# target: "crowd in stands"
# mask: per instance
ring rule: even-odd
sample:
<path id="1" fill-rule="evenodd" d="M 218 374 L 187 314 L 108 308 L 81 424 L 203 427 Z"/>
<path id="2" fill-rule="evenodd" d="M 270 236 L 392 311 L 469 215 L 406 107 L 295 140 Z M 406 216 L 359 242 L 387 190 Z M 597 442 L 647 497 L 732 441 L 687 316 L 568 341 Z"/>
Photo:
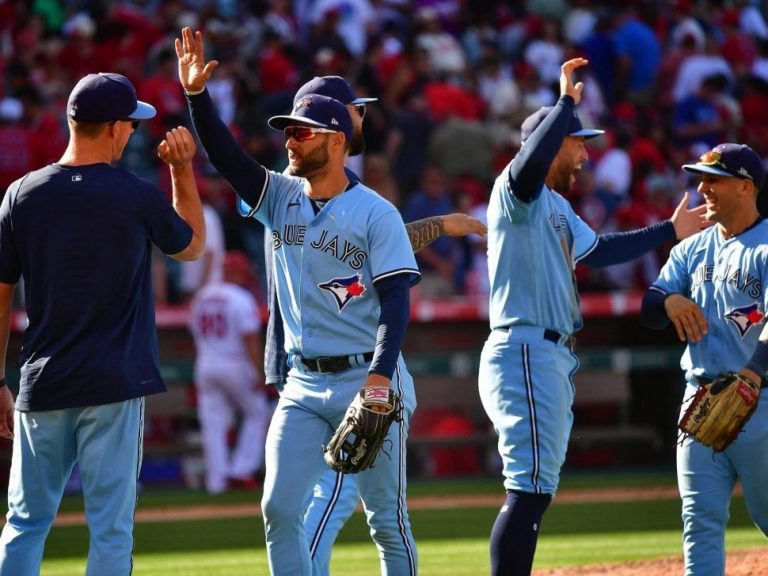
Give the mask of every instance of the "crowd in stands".
<path id="1" fill-rule="evenodd" d="M 635 228 L 669 217 L 685 190 L 695 192 L 696 183 L 679 169 L 718 141 L 745 142 L 763 156 L 768 155 L 768 28 L 764 3 L 750 0 L 654 0 L 619 2 L 592 0 L 171 0 L 100 1 L 76 0 L 0 0 L 0 190 L 28 171 L 58 159 L 66 144 L 65 101 L 70 89 L 83 74 L 98 71 L 120 72 L 135 82 L 140 98 L 155 105 L 159 113 L 133 136 L 123 161 L 131 170 L 171 188 L 153 150 L 168 127 L 189 123 L 185 99 L 178 81 L 173 43 L 183 26 L 204 30 L 209 58 L 221 61 L 208 86 L 221 114 L 247 150 L 264 165 L 280 171 L 287 165 L 282 135 L 265 127 L 268 116 L 289 112 L 295 90 L 314 75 L 342 75 L 353 83 L 358 94 L 380 98 L 366 109 L 364 156 L 350 158 L 350 166 L 371 186 L 400 208 L 406 221 L 458 210 L 481 216 L 494 179 L 519 148 L 519 125 L 528 114 L 557 100 L 561 62 L 579 54 L 591 62 L 579 79 L 587 86 L 579 112 L 584 125 L 607 129 L 606 136 L 588 141 L 590 161 L 579 174 L 572 200 L 582 217 L 601 232 Z M 211 254 L 202 269 L 186 270 L 158 255 L 156 285 L 159 301 L 181 303 L 212 273 L 224 249 L 245 249 L 258 269 L 263 269 L 263 229 L 255 222 L 235 215 L 232 192 L 200 151 L 198 188 L 206 202 Z M 443 239 L 419 255 L 419 265 L 435 279 L 421 288 L 423 297 L 486 293 L 487 281 L 483 238 Z M 626 265 L 595 271 L 577 268 L 581 291 L 643 288 L 654 279 L 665 256 L 662 251 Z"/>

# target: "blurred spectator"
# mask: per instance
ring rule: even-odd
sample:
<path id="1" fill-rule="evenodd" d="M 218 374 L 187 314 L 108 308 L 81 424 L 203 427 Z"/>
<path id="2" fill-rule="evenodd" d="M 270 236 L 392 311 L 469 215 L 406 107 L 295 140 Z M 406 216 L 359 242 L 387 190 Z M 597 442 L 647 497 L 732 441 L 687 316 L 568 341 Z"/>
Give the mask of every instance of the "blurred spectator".
<path id="1" fill-rule="evenodd" d="M 727 78 L 730 84 L 735 76 L 729 64 L 719 51 L 719 46 L 715 40 L 710 38 L 706 43 L 706 51 L 690 54 L 681 63 L 674 81 L 672 96 L 674 102 L 679 102 L 688 96 L 696 93 L 705 78 L 721 74 Z"/>
<path id="2" fill-rule="evenodd" d="M 422 275 L 422 279 L 417 289 L 420 296 L 428 298 L 452 296 L 457 293 L 457 276 L 463 272 L 460 268 L 460 246 L 457 238 L 442 236 L 415 254 Z M 410 195 L 403 210 L 403 219 L 407 222 L 450 213 L 455 211 L 448 184 L 442 171 L 434 166 L 427 165 L 422 172 L 419 189 Z"/>
<path id="3" fill-rule="evenodd" d="M 768 40 L 768 25 L 760 2 L 756 0 L 736 0 L 736 4 L 740 6 L 739 13 L 739 19 L 740 29 L 745 33 L 761 41 Z"/>
<path id="4" fill-rule="evenodd" d="M 632 181 L 632 163 L 628 150 L 631 140 L 630 134 L 626 130 L 619 128 L 611 135 L 612 144 L 600 157 L 596 164 L 594 171 L 594 184 L 597 196 L 601 199 L 607 210 L 609 216 L 621 206 L 630 202 L 630 188 Z"/>
<path id="5" fill-rule="evenodd" d="M 366 186 L 376 191 L 395 206 L 400 208 L 401 204 L 401 195 L 396 181 L 393 175 L 389 161 L 385 155 L 380 153 L 372 154 L 364 154 L 363 171 Z"/>
<path id="6" fill-rule="evenodd" d="M 365 52 L 368 37 L 376 30 L 375 14 L 371 4 L 366 0 L 317 0 L 313 5 L 310 20 L 315 24 L 324 21 L 330 20 L 334 22 L 336 31 L 343 40 L 346 48 L 353 57 L 360 57 Z"/>
<path id="7" fill-rule="evenodd" d="M 546 85 L 558 87 L 562 64 L 564 60 L 564 50 L 559 21 L 547 17 L 541 22 L 540 27 L 533 36 L 524 51 L 524 61 L 537 71 L 539 79 Z"/>
<path id="8" fill-rule="evenodd" d="M 221 218 L 211 202 L 209 192 L 204 184 L 207 180 L 198 178 L 198 187 L 202 203 L 206 229 L 206 241 L 204 255 L 198 260 L 181 263 L 180 274 L 180 285 L 181 297 L 183 301 L 188 301 L 203 287 L 212 282 L 220 282 L 222 278 L 222 269 L 225 251 L 225 238 Z"/>
<path id="9" fill-rule="evenodd" d="M 40 151 L 36 145 L 37 141 L 35 134 L 31 128 L 21 122 L 24 114 L 23 103 L 15 98 L 5 98 L 0 101 L 0 189 L 3 195 L 10 184 L 36 167 L 42 164 Z M 63 147 L 58 153 L 63 153 Z"/>
<path id="10" fill-rule="evenodd" d="M 422 167 L 426 164 L 428 144 L 431 133 L 435 123 L 430 113 L 426 99 L 422 93 L 413 91 L 408 98 L 403 108 L 396 113 L 392 121 L 392 128 L 388 136 L 385 150 L 387 156 L 390 160 L 401 194 L 406 198 L 416 187 L 421 174 Z"/>
<path id="11" fill-rule="evenodd" d="M 703 52 L 705 47 L 706 35 L 704 29 L 694 14 L 694 0 L 675 0 L 671 15 L 671 19 L 669 25 L 671 29 L 670 36 L 670 48 L 677 51 L 687 45 L 689 45 L 699 52 Z"/>
<path id="12" fill-rule="evenodd" d="M 138 88 L 148 99 L 156 104 L 157 116 L 146 123 L 153 141 L 159 141 L 163 139 L 166 132 L 169 128 L 184 124 L 187 116 L 187 107 L 183 92 L 178 80 L 177 62 L 176 57 L 170 47 L 163 47 L 156 56 L 156 68 Z"/>
<path id="13" fill-rule="evenodd" d="M 490 180 L 493 174 L 491 168 L 491 162 L 494 155 L 494 141 L 486 124 L 476 121 L 453 117 L 447 120 L 435 128 L 429 140 L 428 147 L 428 158 L 430 163 L 439 168 L 448 180 L 452 180 L 459 176 L 471 176 L 482 182 Z"/>
<path id="14" fill-rule="evenodd" d="M 661 61 L 661 47 L 652 29 L 644 22 L 638 18 L 634 7 L 625 5 L 617 8 L 614 34 L 616 51 L 618 62 L 618 77 L 627 97 L 636 104 L 649 104 L 656 91 L 656 81 Z"/>
<path id="15" fill-rule="evenodd" d="M 442 27 L 438 12 L 432 7 L 423 7 L 416 14 L 417 22 L 420 28 L 415 37 L 415 46 L 427 52 L 429 60 L 429 67 L 432 72 L 438 73 L 444 78 L 461 77 L 466 70 L 466 60 L 461 45 L 458 40 Z"/>
<path id="16" fill-rule="evenodd" d="M 757 76 L 751 76 L 744 79 L 740 102 L 743 120 L 742 133 L 740 137 L 734 140 L 746 144 L 764 157 L 768 154 L 768 80 Z"/>
<path id="17" fill-rule="evenodd" d="M 725 122 L 721 111 L 717 105 L 717 96 L 722 84 L 721 76 L 711 76 L 704 79 L 695 92 L 678 102 L 674 110 L 674 133 L 676 145 L 680 148 L 688 147 L 694 144 L 702 143 L 711 148 L 720 142 L 726 141 L 724 137 Z"/>

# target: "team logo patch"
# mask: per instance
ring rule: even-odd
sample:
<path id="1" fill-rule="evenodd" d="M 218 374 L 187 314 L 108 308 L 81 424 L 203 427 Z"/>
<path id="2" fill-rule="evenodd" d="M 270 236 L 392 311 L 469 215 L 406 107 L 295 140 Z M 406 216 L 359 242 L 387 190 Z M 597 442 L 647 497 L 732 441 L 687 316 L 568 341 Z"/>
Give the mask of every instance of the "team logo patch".
<path id="1" fill-rule="evenodd" d="M 306 107 L 310 105 L 312 101 L 311 97 L 305 96 L 295 103 L 294 108 L 294 112 L 304 107 Z"/>
<path id="2" fill-rule="evenodd" d="M 765 314 L 760 311 L 757 303 L 753 303 L 752 305 L 736 308 L 725 314 L 725 318 L 734 324 L 738 330 L 742 339 L 743 339 L 751 327 L 762 322 L 765 318 Z"/>
<path id="3" fill-rule="evenodd" d="M 331 293 L 335 299 L 340 313 L 343 309 L 351 300 L 361 297 L 367 288 L 361 282 L 361 274 L 356 274 L 351 276 L 332 279 L 324 283 L 318 285 L 318 287 Z"/>

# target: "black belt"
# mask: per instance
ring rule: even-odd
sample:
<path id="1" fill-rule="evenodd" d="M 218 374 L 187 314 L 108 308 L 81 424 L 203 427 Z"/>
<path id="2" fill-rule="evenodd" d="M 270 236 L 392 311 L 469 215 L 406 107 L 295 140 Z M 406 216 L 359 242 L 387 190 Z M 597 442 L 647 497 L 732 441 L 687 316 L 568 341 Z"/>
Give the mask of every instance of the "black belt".
<path id="1" fill-rule="evenodd" d="M 353 367 L 354 365 L 350 359 L 356 356 L 361 356 L 365 362 L 370 362 L 373 358 L 373 352 L 369 352 L 361 355 L 342 356 L 313 358 L 308 358 L 300 357 L 300 361 L 307 370 L 322 373 L 336 373 Z"/>
<path id="2" fill-rule="evenodd" d="M 573 349 L 575 342 L 574 336 L 566 336 L 554 330 L 548 329 L 543 329 L 542 338 L 555 344 L 561 344 L 570 348 Z M 509 332 L 510 328 L 508 327 L 497 328 L 503 332 Z"/>
<path id="3" fill-rule="evenodd" d="M 707 377 L 701 376 L 697 376 L 695 377 L 699 385 L 705 385 L 709 384 L 714 381 L 714 378 Z M 761 378 L 760 389 L 768 389 L 768 382 L 765 378 Z"/>

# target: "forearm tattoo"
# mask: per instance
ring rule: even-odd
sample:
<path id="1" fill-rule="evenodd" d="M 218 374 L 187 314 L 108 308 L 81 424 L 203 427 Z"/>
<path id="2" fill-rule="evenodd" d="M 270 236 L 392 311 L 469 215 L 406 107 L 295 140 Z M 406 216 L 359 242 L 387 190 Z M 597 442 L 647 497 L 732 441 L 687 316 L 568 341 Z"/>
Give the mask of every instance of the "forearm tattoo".
<path id="1" fill-rule="evenodd" d="M 406 224 L 407 231 L 414 253 L 417 252 L 427 246 L 444 233 L 444 222 L 442 217 L 438 216 L 423 219 Z"/>

